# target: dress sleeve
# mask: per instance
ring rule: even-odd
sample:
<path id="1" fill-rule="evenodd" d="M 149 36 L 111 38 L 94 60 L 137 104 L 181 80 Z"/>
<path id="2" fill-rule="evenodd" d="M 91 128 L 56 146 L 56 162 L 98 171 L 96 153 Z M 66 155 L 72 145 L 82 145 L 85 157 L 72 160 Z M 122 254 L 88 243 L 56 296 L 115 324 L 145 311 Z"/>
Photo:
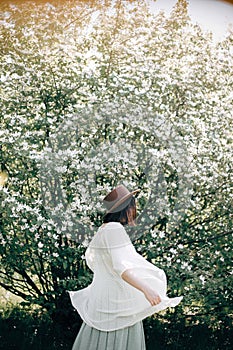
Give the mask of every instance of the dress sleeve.
<path id="1" fill-rule="evenodd" d="M 91 270 L 93 273 L 94 271 L 94 256 L 93 252 L 90 247 L 88 247 L 85 253 L 85 257 L 87 265 Z"/>
<path id="2" fill-rule="evenodd" d="M 135 259 L 135 254 L 137 254 L 133 245 L 123 226 L 121 225 L 116 225 L 116 227 L 112 227 L 106 230 L 104 237 L 104 242 L 107 249 L 109 253 L 112 263 L 112 269 L 116 272 L 120 277 L 124 271 L 130 268 L 138 266 Z"/>

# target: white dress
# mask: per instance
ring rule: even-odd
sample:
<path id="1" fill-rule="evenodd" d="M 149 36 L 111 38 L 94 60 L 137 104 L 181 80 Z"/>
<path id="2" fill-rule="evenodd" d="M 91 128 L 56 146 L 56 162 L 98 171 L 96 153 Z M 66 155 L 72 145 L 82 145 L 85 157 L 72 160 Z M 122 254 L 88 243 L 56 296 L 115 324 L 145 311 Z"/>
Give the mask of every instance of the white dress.
<path id="1" fill-rule="evenodd" d="M 99 228 L 86 251 L 85 256 L 88 266 L 94 273 L 92 283 L 87 287 L 81 290 L 69 292 L 72 304 L 76 309 L 85 323 L 99 330 L 110 331 L 128 327 L 157 312 L 165 309 L 168 307 L 174 307 L 179 304 L 183 297 L 168 298 L 166 294 L 167 290 L 167 280 L 164 271 L 154 265 L 137 253 L 123 225 L 116 222 L 110 222 L 103 227 Z M 133 269 L 140 279 L 149 283 L 152 288 L 159 294 L 162 301 L 158 304 L 154 306 L 151 305 L 142 292 L 129 284 L 121 278 L 121 274 L 128 269 Z"/>

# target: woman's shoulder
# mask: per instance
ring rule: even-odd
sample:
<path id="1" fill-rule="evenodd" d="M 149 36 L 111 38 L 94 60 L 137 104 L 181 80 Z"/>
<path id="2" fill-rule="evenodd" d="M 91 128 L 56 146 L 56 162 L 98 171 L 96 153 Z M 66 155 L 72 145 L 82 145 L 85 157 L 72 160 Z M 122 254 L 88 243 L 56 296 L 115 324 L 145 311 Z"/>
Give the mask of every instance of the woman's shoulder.
<path id="1" fill-rule="evenodd" d="M 107 230 L 105 229 L 115 229 L 119 228 L 124 229 L 124 226 L 119 222 L 112 222 L 114 221 L 106 223 L 105 223 L 101 225 L 99 229 L 103 230 L 103 229 Z"/>
<path id="2" fill-rule="evenodd" d="M 100 229 L 98 233 L 99 237 L 101 237 L 102 240 L 104 245 L 108 247 L 118 247 L 130 244 L 131 242 L 129 237 L 123 225 L 119 222 L 109 222 L 103 225 L 102 224 L 102 229 Z"/>

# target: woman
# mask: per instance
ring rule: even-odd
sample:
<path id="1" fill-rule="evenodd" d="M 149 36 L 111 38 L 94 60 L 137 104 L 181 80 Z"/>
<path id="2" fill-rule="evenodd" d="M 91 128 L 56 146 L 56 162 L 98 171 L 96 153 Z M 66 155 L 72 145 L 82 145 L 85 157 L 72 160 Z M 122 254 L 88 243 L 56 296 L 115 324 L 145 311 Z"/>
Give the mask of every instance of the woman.
<path id="1" fill-rule="evenodd" d="M 135 225 L 136 213 L 136 205 L 134 195 L 138 190 L 131 192 L 123 185 L 119 185 L 104 198 L 104 203 L 107 209 L 103 224 L 99 229 L 87 248 L 85 255 L 88 266 L 94 273 L 92 282 L 88 287 L 78 291 L 70 292 L 71 301 L 83 320 L 81 328 L 73 346 L 73 350 L 146 350 L 142 319 L 168 307 L 174 307 L 181 301 L 182 297 L 170 298 L 166 297 L 166 277 L 165 272 L 150 263 L 137 253 L 125 230 L 124 225 Z"/>

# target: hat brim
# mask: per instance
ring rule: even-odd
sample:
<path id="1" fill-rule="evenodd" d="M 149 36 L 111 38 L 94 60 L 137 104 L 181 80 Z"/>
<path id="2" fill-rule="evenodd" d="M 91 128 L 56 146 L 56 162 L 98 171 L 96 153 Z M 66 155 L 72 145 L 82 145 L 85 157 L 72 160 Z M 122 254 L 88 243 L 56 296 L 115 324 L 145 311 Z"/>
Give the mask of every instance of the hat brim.
<path id="1" fill-rule="evenodd" d="M 129 193 L 123 197 L 109 209 L 107 210 L 106 214 L 116 212 L 119 210 L 115 210 L 128 199 L 134 195 L 135 193 L 140 192 L 140 189 L 136 189 L 138 190 L 135 190 Z"/>

